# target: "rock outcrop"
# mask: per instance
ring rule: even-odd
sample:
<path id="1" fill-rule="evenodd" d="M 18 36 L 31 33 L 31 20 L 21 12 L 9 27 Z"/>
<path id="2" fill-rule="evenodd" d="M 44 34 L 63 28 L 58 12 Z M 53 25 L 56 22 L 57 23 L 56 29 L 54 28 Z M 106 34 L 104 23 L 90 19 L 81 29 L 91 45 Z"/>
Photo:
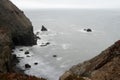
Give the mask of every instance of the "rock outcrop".
<path id="1" fill-rule="evenodd" d="M 105 50 L 100 54 L 92 59 L 84 62 L 85 63 L 81 63 L 72 67 L 71 69 L 64 74 L 61 76 L 60 80 L 67 80 L 62 78 L 66 77 L 66 78 L 68 77 L 72 75 L 73 75 L 81 77 L 87 77 L 91 80 L 119 80 L 120 78 L 120 40 L 118 41 L 110 47 Z M 66 74 L 67 73 L 69 73 L 69 75 Z M 67 75 L 67 77 L 65 76 Z M 72 80 L 71 78 L 70 80 Z M 86 78 L 85 80 L 87 80 Z"/>
<path id="2" fill-rule="evenodd" d="M 88 28 L 89 29 L 84 29 L 84 31 L 88 32 L 92 32 L 92 29 Z"/>
<path id="3" fill-rule="evenodd" d="M 36 44 L 36 40 L 34 35 L 33 32 L 33 27 L 30 21 L 24 14 L 21 10 L 20 10 L 13 4 L 8 0 L 0 0 L 0 71 L 1 73 L 14 72 L 14 65 L 13 61 L 14 62 L 16 58 L 11 54 L 12 52 L 12 47 L 13 49 L 16 45 L 20 45 L 31 46 L 35 44 Z"/>
<path id="4" fill-rule="evenodd" d="M 28 45 L 26 46 L 36 44 L 36 41 L 34 40 L 35 38 L 33 37 L 35 37 L 33 33 L 33 27 L 29 19 L 24 15 L 23 11 L 20 10 L 8 0 L 0 0 L 0 27 L 6 28 L 7 32 L 10 32 L 11 38 L 13 42 L 14 45 Z"/>
<path id="5" fill-rule="evenodd" d="M 47 28 L 46 28 L 42 25 L 41 31 L 48 31 Z"/>

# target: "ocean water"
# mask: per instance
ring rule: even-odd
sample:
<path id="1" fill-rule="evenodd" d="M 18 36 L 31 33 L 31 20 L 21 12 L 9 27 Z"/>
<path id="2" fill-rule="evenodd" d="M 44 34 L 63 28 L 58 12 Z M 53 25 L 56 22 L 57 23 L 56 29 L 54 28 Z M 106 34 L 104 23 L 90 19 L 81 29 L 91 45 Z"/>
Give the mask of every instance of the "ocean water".
<path id="1" fill-rule="evenodd" d="M 120 33 L 119 35 L 120 25 L 120 10 L 97 10 L 77 9 L 42 9 L 40 10 L 24 10 L 26 15 L 31 21 L 34 27 L 34 33 L 39 32 L 37 36 L 39 36 L 41 39 L 37 41 L 37 45 L 30 47 L 21 46 L 17 46 L 13 54 L 15 54 L 19 57 L 21 57 L 20 62 L 17 66 L 21 67 L 21 68 L 26 70 L 25 73 L 39 77 L 44 77 L 48 79 L 49 80 L 58 80 L 61 75 L 72 66 L 79 63 L 92 58 L 111 45 L 116 41 L 120 39 Z M 43 24 L 48 30 L 49 31 L 45 32 L 40 31 Z M 31 69 L 25 69 L 25 64 L 27 64 L 27 63 L 31 65 Z M 88 28 L 92 29 L 92 32 L 87 32 L 83 30 L 86 29 Z M 29 51 L 30 53 L 31 54 L 24 55 L 25 51 Z M 48 41 L 50 44 L 46 46 L 44 46 Z M 38 65 L 33 64 L 37 61 Z M 20 49 L 24 49 L 21 52 Z M 56 57 L 52 56 L 56 55 Z"/>

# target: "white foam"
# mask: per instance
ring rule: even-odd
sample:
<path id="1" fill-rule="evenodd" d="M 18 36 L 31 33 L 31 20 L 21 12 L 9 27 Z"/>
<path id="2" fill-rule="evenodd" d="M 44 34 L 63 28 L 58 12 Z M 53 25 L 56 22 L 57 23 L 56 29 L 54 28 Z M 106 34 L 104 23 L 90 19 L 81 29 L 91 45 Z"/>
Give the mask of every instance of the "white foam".
<path id="1" fill-rule="evenodd" d="M 59 56 L 55 58 L 54 58 L 50 56 L 54 54 L 55 53 L 50 53 L 46 51 L 48 53 L 43 53 L 45 48 L 49 49 L 49 47 L 46 47 L 44 48 L 39 45 L 41 45 L 46 43 L 49 42 L 49 37 L 52 37 L 59 34 L 55 33 L 56 32 L 48 32 L 51 34 L 49 34 L 46 32 L 41 32 L 36 35 L 42 39 L 38 39 L 37 44 L 37 45 L 31 47 L 27 47 L 21 46 L 15 48 L 17 49 L 15 49 L 13 54 L 15 54 L 19 57 L 24 57 L 19 61 L 21 62 L 17 65 L 23 69 L 25 69 L 25 64 L 30 64 L 31 66 L 31 68 L 30 69 L 26 69 L 25 73 L 30 75 L 34 75 L 38 77 L 44 77 L 49 79 L 47 80 L 59 80 L 59 76 L 62 75 L 63 71 L 64 73 L 63 69 L 64 67 L 65 69 L 66 65 L 61 65 L 60 67 L 61 62 L 63 58 L 64 57 L 59 57 Z M 58 47 L 62 48 L 61 47 L 64 49 L 68 49 L 70 45 L 65 43 L 66 44 L 63 44 Z M 50 42 L 51 46 L 52 46 L 51 50 L 54 49 L 55 49 L 57 48 L 53 46 L 59 45 L 54 42 Z M 25 54 L 25 51 L 29 51 L 29 54 Z M 37 62 L 38 64 L 36 65 L 33 63 Z M 20 51 L 20 49 L 23 49 L 23 51 Z M 43 52 L 40 51 L 44 50 L 43 51 Z M 31 57 L 26 57 L 29 56 Z"/>
<path id="2" fill-rule="evenodd" d="M 59 67 L 64 68 L 66 67 L 66 65 L 62 65 Z"/>
<path id="3" fill-rule="evenodd" d="M 55 59 L 59 60 L 58 61 L 62 60 L 62 57 L 59 57 Z"/>
<path id="4" fill-rule="evenodd" d="M 61 45 L 64 50 L 68 49 L 70 45 L 71 44 L 65 44 L 67 43 Z"/>
<path id="5" fill-rule="evenodd" d="M 77 32 L 88 33 L 88 32 L 83 29 L 80 29 L 76 31 L 79 31 Z M 91 31 L 94 32 L 94 30 Z"/>

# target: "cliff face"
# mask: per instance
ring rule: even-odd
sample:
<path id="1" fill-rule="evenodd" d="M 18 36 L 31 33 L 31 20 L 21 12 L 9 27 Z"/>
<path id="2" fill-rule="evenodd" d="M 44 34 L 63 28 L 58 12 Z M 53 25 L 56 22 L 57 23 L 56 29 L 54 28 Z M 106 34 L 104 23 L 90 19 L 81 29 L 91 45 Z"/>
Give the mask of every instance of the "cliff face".
<path id="1" fill-rule="evenodd" d="M 119 80 L 120 78 L 120 40 L 118 41 L 110 47 L 105 50 L 99 55 L 90 60 L 86 61 L 83 63 L 81 63 L 72 67 L 71 69 L 61 76 L 60 80 L 67 80 L 67 78 L 69 78 L 72 74 L 73 78 L 74 76 L 81 77 L 89 77 L 84 80 Z M 70 80 L 72 80 L 71 78 Z"/>
<path id="2" fill-rule="evenodd" d="M 4 31 L 6 30 L 1 30 L 0 28 L 0 72 L 5 72 L 9 71 L 8 68 L 9 67 L 8 64 L 10 63 L 11 55 L 11 51 L 10 46 L 12 42 L 12 40 L 10 38 L 9 32 Z"/>
<path id="3" fill-rule="evenodd" d="M 4 27 L 6 29 L 11 33 L 11 37 L 14 44 L 17 45 L 32 45 L 36 43 L 34 39 L 33 28 L 32 24 L 31 23 L 28 18 L 24 15 L 22 11 L 21 11 L 14 5 L 8 0 L 0 0 L 0 27 Z"/>
<path id="4" fill-rule="evenodd" d="M 17 45 L 21 45 L 30 46 L 36 44 L 35 35 L 34 37 L 33 31 L 33 27 L 31 23 L 27 17 L 26 17 L 22 11 L 21 11 L 14 5 L 8 0 L 0 0 L 0 72 L 5 73 L 7 72 L 11 72 L 13 67 L 12 63 L 14 63 L 11 61 L 14 61 L 13 58 L 15 59 L 15 56 L 12 56 L 11 51 L 12 53 L 12 48 Z"/>

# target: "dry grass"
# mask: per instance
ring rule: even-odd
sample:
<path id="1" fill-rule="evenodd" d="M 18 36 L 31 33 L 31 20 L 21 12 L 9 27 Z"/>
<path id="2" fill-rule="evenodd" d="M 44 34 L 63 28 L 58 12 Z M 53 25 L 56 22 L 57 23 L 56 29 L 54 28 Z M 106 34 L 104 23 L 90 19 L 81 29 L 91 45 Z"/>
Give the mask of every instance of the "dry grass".
<path id="1" fill-rule="evenodd" d="M 5 74 L 0 74 L 0 80 L 47 80 L 43 78 L 37 78 L 34 76 L 30 76 L 21 74 L 13 73 L 7 73 Z"/>

